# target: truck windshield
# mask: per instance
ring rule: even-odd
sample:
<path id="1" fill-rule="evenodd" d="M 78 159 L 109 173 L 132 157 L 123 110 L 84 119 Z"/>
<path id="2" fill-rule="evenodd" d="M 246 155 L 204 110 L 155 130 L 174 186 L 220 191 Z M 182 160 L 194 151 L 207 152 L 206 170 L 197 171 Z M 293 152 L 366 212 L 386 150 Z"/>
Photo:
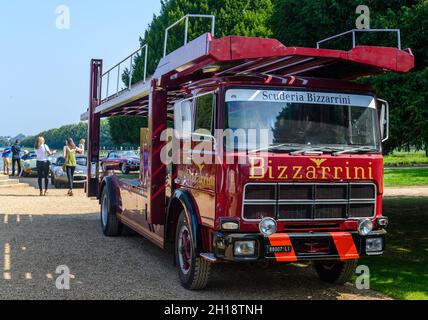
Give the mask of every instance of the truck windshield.
<path id="1" fill-rule="evenodd" d="M 252 151 L 259 150 L 304 152 L 309 151 L 332 152 L 380 152 L 380 138 L 378 118 L 374 96 L 342 93 L 335 93 L 303 91 L 231 89 L 226 92 L 226 105 L 224 117 L 224 128 L 230 134 L 226 134 L 225 143 L 227 149 Z M 242 133 L 246 133 L 246 139 L 242 139 Z"/>

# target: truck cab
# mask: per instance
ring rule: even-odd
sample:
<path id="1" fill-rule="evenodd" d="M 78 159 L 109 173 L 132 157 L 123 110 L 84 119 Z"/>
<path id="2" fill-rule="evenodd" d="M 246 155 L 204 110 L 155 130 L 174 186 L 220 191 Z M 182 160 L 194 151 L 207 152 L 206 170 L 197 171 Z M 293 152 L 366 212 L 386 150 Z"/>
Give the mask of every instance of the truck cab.
<path id="1" fill-rule="evenodd" d="M 256 261 L 293 262 L 303 260 L 317 261 L 318 268 L 334 262 L 346 267 L 362 256 L 382 254 L 385 247 L 385 228 L 388 221 L 382 214 L 383 172 L 382 137 L 387 133 L 386 104 L 377 100 L 371 88 L 350 82 L 311 78 L 246 76 L 220 78 L 193 84 L 193 96 L 174 103 L 175 143 L 182 155 L 175 159 L 184 160 L 176 165 L 175 191 L 179 194 L 185 194 L 197 216 L 202 239 L 209 239 L 201 244 L 202 256 L 211 261 Z M 181 267 L 190 266 L 182 256 Z"/>

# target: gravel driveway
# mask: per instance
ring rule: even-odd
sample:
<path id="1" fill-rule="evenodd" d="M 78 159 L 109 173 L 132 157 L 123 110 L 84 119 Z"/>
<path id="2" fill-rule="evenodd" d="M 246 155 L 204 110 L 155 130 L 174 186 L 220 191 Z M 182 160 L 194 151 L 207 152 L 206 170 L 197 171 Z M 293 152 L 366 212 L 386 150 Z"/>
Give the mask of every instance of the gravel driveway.
<path id="1" fill-rule="evenodd" d="M 33 186 L 7 189 L 0 189 L 0 252 L 2 269 L 0 275 L 0 299 L 255 299 L 387 299 L 374 291 L 359 291 L 351 285 L 341 286 L 329 286 L 320 282 L 311 268 L 303 265 L 280 265 L 261 270 L 239 265 L 215 266 L 213 274 L 213 278 L 206 290 L 197 292 L 187 291 L 180 286 L 171 256 L 148 241 L 138 236 L 115 238 L 106 238 L 101 235 L 98 216 L 98 205 L 96 201 L 85 198 L 82 191 L 78 191 L 74 198 L 65 197 L 66 190 L 51 190 L 48 197 L 39 197 L 38 192 Z M 72 276 L 70 290 L 58 290 L 55 285 L 56 269 L 60 265 L 69 266 Z"/>
<path id="2" fill-rule="evenodd" d="M 406 187 L 390 188 L 386 188 L 384 192 L 384 196 L 387 197 L 428 197 L 428 187 L 421 186 L 421 187 L 417 186 L 414 187 Z"/>

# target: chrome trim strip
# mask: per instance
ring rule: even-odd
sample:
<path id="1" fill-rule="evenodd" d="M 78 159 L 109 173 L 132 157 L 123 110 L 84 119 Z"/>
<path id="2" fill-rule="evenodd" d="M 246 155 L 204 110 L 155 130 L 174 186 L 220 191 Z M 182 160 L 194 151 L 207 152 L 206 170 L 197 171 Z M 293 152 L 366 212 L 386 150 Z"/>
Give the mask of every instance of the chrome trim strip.
<path id="1" fill-rule="evenodd" d="M 372 219 L 376 217 L 377 205 L 377 187 L 375 183 L 361 183 L 351 182 L 329 183 L 289 182 L 291 183 L 249 183 L 244 186 L 243 200 L 242 205 L 241 218 L 246 222 L 258 222 L 262 219 L 245 219 L 244 213 L 245 205 L 276 205 L 275 211 L 276 213 L 276 220 L 280 222 L 296 222 L 303 221 L 307 222 L 326 221 L 344 221 L 348 220 L 352 221 L 361 219 L 361 217 L 350 217 L 349 214 L 351 205 L 360 204 L 374 205 L 374 209 L 373 216 L 367 217 Z M 336 204 L 339 205 L 346 205 L 347 214 L 347 218 L 324 218 L 302 219 L 279 219 L 279 207 L 282 205 L 297 205 L 295 204 L 311 205 L 313 210 L 316 205 Z M 314 186 L 313 195 L 314 199 L 310 200 L 306 199 L 293 199 L 279 200 L 280 187 L 284 185 L 299 186 Z M 316 199 L 316 186 L 321 186 L 347 186 L 347 192 L 349 199 Z M 275 191 L 276 200 L 271 199 L 265 200 L 246 199 L 246 190 L 248 186 L 262 186 L 264 185 L 276 186 Z M 356 185 L 359 186 L 372 186 L 374 189 L 374 198 L 360 199 L 350 198 L 352 187 Z M 316 212 L 312 212 L 313 215 Z"/>

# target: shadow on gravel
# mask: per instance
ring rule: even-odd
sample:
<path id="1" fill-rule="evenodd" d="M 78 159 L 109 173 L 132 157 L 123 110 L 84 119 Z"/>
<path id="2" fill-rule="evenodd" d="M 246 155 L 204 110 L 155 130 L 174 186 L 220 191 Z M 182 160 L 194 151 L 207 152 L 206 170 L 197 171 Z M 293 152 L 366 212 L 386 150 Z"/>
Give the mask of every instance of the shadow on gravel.
<path id="1" fill-rule="evenodd" d="M 41 216 L 17 215 L 0 215 L 0 259 L 3 263 L 0 281 L 0 299 L 184 299 L 244 299 L 249 300 L 272 299 L 374 299 L 383 297 L 372 291 L 358 291 L 352 285 L 340 286 L 330 286 L 320 282 L 312 268 L 305 266 L 277 265 L 264 268 L 259 265 L 239 265 L 231 264 L 214 266 L 211 282 L 206 290 L 195 292 L 184 290 L 179 283 L 176 269 L 172 264 L 172 255 L 139 236 L 107 238 L 102 235 L 99 223 L 98 213 L 83 215 L 45 215 Z M 58 290 L 55 285 L 57 267 L 63 265 L 68 266 L 72 275 L 70 290 Z"/>

